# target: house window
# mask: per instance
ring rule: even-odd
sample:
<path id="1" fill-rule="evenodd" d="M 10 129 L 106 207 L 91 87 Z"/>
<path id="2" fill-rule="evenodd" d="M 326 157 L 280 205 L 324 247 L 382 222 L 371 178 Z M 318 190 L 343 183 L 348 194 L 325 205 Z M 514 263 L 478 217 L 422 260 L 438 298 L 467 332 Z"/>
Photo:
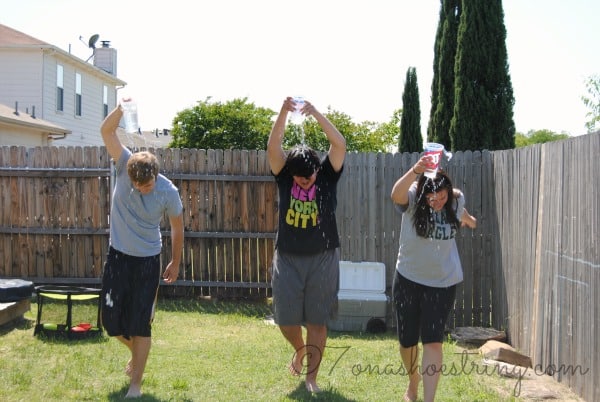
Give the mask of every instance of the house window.
<path id="1" fill-rule="evenodd" d="M 56 81 L 57 89 L 57 94 L 56 105 L 57 111 L 64 111 L 64 91 L 63 76 L 64 78 L 63 66 L 59 64 L 57 64 L 57 83 Z"/>
<path id="2" fill-rule="evenodd" d="M 105 84 L 103 87 L 103 116 L 105 119 L 108 115 L 108 88 Z"/>
<path id="3" fill-rule="evenodd" d="M 77 73 L 76 72 L 75 79 L 76 77 L 75 88 L 76 88 L 75 95 L 75 112 L 76 116 L 81 116 L 82 114 L 82 101 L 81 74 Z"/>

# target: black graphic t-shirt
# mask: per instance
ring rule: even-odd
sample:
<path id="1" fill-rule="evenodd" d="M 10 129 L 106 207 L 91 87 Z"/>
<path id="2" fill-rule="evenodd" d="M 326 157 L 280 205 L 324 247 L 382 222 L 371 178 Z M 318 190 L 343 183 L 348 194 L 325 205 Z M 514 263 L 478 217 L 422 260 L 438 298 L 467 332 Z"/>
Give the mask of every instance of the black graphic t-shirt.
<path id="1" fill-rule="evenodd" d="M 294 182 L 293 178 L 286 165 L 275 178 L 279 194 L 279 209 L 278 230 L 276 240 L 276 247 L 281 251 L 297 254 L 315 254 L 328 249 L 336 249 L 340 244 L 335 213 L 337 202 L 337 184 L 343 170 L 335 172 L 327 155 L 323 161 L 315 182 L 309 190 L 304 190 Z"/>

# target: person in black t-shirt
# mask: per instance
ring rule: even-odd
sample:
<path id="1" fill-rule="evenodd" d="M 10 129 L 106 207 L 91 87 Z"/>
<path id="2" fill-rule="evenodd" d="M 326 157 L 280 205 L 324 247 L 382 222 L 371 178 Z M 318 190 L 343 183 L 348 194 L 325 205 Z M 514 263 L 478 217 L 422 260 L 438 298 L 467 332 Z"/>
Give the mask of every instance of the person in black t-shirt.
<path id="1" fill-rule="evenodd" d="M 339 248 L 340 244 L 335 215 L 337 200 L 336 187 L 342 172 L 346 151 L 346 141 L 334 125 L 309 102 L 305 100 L 300 111 L 304 116 L 312 116 L 320 125 L 330 144 L 329 151 L 321 161 L 316 151 L 304 145 L 298 145 L 286 153 L 282 145 L 288 113 L 296 110 L 296 103 L 293 98 L 287 97 L 273 126 L 267 145 L 267 154 L 271 170 L 277 182 L 279 195 L 279 216 L 272 279 L 274 318 L 286 340 L 293 346 L 295 353 L 289 366 L 290 373 L 294 375 L 306 374 L 306 389 L 311 392 L 321 392 L 316 380 L 327 337 L 327 321 L 337 313 L 337 295 L 339 287 Z M 302 325 L 306 325 L 306 340 L 303 338 Z"/>

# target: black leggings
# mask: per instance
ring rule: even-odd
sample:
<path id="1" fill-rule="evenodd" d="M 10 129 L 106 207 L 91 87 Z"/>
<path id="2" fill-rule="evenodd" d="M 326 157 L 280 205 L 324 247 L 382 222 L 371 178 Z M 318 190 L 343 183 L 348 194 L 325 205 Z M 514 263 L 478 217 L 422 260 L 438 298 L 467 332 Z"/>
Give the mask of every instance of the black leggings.
<path id="1" fill-rule="evenodd" d="M 453 307 L 456 294 L 456 285 L 445 288 L 430 287 L 416 283 L 405 278 L 396 271 L 393 282 L 393 299 L 396 312 L 397 326 L 397 332 L 400 344 L 404 347 L 411 347 L 417 345 L 420 335 L 422 343 L 443 342 L 446 322 L 450 311 Z"/>

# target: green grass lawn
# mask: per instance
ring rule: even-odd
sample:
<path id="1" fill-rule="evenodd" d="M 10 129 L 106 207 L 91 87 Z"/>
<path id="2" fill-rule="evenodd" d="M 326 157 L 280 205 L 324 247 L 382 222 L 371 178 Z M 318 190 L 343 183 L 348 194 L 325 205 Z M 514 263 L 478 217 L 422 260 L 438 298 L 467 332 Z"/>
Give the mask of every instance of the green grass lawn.
<path id="1" fill-rule="evenodd" d="M 378 335 L 353 332 L 331 332 L 319 375 L 319 383 L 324 392 L 314 396 L 305 391 L 303 377 L 292 377 L 286 369 L 294 354 L 277 327 L 264 319 L 272 313 L 268 302 L 160 299 L 153 328 L 153 344 L 146 369 L 140 401 L 296 401 L 311 400 L 334 401 L 399 401 L 407 387 L 407 378 L 400 362 L 397 338 L 393 330 Z M 33 335 L 37 306 L 32 298 L 32 308 L 23 321 L 0 328 L 0 401 L 122 401 L 128 387 L 128 379 L 123 372 L 128 358 L 127 349 L 115 340 L 107 337 L 75 341 L 46 339 Z M 476 351 L 464 351 L 452 342 L 444 342 L 445 366 L 438 390 L 438 401 L 519 401 L 509 396 L 517 380 L 501 378 L 489 368 L 485 370 Z M 66 310 L 61 303 L 44 304 L 43 315 L 59 321 Z M 77 317 L 95 317 L 95 304 L 77 306 Z M 503 395 L 494 392 L 499 388 L 504 390 Z"/>

